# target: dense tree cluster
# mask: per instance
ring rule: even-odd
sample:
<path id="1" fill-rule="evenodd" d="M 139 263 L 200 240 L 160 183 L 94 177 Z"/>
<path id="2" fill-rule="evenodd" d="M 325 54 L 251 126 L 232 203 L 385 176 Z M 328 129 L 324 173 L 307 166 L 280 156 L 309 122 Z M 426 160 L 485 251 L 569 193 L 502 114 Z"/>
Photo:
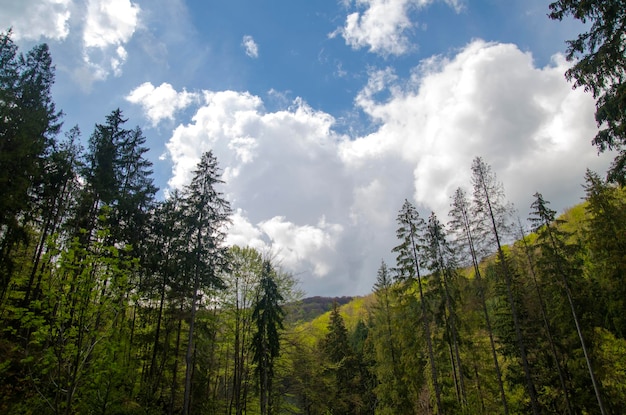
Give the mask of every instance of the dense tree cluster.
<path id="1" fill-rule="evenodd" d="M 623 313 L 623 289 L 617 286 L 623 281 L 624 251 L 617 247 L 624 243 L 624 221 L 626 217 L 626 197 L 622 188 L 610 185 L 589 171 L 586 178 L 587 201 L 559 219 L 540 193 L 535 194 L 530 219 L 533 233 L 525 235 L 520 220 L 515 242 L 513 211 L 505 201 L 503 188 L 488 165 L 477 157 L 472 166 L 473 199 L 469 200 L 462 188 L 453 195 L 448 226 L 444 226 L 433 213 L 427 222 L 420 218 L 415 207 L 405 201 L 398 215 L 398 266 L 390 271 L 385 262 L 381 266 L 374 289 L 375 302 L 369 309 L 367 342 L 371 342 L 369 369 L 376 377 L 377 413 L 538 413 L 618 413 L 626 401 L 623 386 L 626 379 L 612 361 L 623 367 L 626 345 L 623 333 L 614 322 L 618 308 Z M 418 369 L 417 373 L 408 373 L 407 360 Z"/>
<path id="2" fill-rule="evenodd" d="M 204 153 L 188 186 L 158 202 L 144 136 L 139 128 L 128 129 L 121 110 L 114 110 L 93 131 L 82 148 L 80 130 L 75 126 L 59 141 L 62 114 L 56 111 L 49 91 L 55 75 L 47 47 L 41 44 L 22 56 L 8 34 L 0 35 L 0 189 L 0 400 L 0 412 L 9 414 L 26 413 L 74 414 L 79 413 L 248 413 L 262 406 L 262 414 L 277 413 L 266 406 L 266 397 L 275 396 L 268 376 L 279 353 L 284 301 L 293 299 L 296 292 L 293 277 L 279 271 L 256 250 L 224 246 L 224 240 L 231 210 L 220 190 L 220 173 L 215 155 Z"/>
<path id="3" fill-rule="evenodd" d="M 309 323 L 297 320 L 308 314 L 298 309 L 296 281 L 267 256 L 252 248 L 224 245 L 231 209 L 220 189 L 220 170 L 213 152 L 204 153 L 188 186 L 158 201 L 142 130 L 128 127 L 120 109 L 112 111 L 84 142 L 77 126 L 69 130 L 61 140 L 62 118 L 51 97 L 54 70 L 47 46 L 41 45 L 22 55 L 8 33 L 0 35 L 0 374 L 0 412 L 10 414 L 308 414 L 619 414 L 626 404 L 626 191 L 619 185 L 624 157 L 618 156 L 607 181 L 589 170 L 585 178 L 586 201 L 558 218 L 540 192 L 533 195 L 529 233 L 506 200 L 503 187 L 489 165 L 477 156 L 470 169 L 472 192 L 459 188 L 451 197 L 450 215 L 445 222 L 433 213 L 426 220 L 407 199 L 398 212 L 394 265 L 381 263 L 371 296 L 333 304 L 331 310 Z M 623 146 L 623 31 L 612 30 L 624 22 L 624 8 L 618 3 L 563 1 L 552 3 L 552 19 L 569 14 L 591 21 L 590 32 L 571 44 L 570 57 L 590 53 L 568 73 L 598 97 L 598 121 L 605 127 L 595 139 L 601 149 Z M 611 55 L 617 63 L 613 71 L 601 72 Z"/>

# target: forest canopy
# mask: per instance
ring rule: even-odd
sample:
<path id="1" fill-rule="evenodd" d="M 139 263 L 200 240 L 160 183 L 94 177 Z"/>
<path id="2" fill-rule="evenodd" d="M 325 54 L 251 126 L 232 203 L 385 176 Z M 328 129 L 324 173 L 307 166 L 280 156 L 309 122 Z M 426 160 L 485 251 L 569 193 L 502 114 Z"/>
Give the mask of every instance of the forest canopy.
<path id="1" fill-rule="evenodd" d="M 528 221 L 517 218 L 489 162 L 477 156 L 467 171 L 473 187 L 453 192 L 448 217 L 424 216 L 409 200 L 399 201 L 394 264 L 381 262 L 371 294 L 365 297 L 303 300 L 296 279 L 270 253 L 224 243 L 233 211 L 224 193 L 219 162 L 211 150 L 203 154 L 188 185 L 159 201 L 144 132 L 131 126 L 120 109 L 113 109 L 85 139 L 77 126 L 61 135 L 63 114 L 55 108 L 51 90 L 56 71 L 45 43 L 22 54 L 7 32 L 0 38 L 0 412 L 10 414 L 34 413 L 51 414 L 99 413 L 132 414 L 464 414 L 620 413 L 626 403 L 626 194 L 622 186 L 623 157 L 617 159 L 607 180 L 589 170 L 584 179 L 585 201 L 558 216 L 540 192 L 534 194 Z M 589 85 L 584 58 L 567 74 L 598 97 L 598 122 L 607 126 L 595 140 L 601 149 L 623 146 L 621 113 L 607 111 L 620 105 L 624 66 Z M 570 45 L 570 58 L 589 51 L 592 62 L 616 36 L 605 25 L 623 24 L 623 9 L 563 1 L 552 4 L 552 19 L 572 14 L 577 18 L 594 20 L 589 33 Z M 601 72 L 606 61 L 591 66 Z"/>

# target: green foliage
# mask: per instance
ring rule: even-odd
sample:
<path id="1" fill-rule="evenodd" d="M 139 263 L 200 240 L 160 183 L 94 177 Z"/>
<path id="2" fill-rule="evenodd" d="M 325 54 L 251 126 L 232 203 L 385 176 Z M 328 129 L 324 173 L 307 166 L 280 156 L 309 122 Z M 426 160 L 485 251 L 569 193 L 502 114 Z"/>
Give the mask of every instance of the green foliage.
<path id="1" fill-rule="evenodd" d="M 626 124 L 626 58 L 624 52 L 626 45 L 624 30 L 626 23 L 626 8 L 623 0 L 558 0 L 549 4 L 551 19 L 561 20 L 567 16 L 571 16 L 585 24 L 586 32 L 579 34 L 577 38 L 569 41 L 566 56 L 567 60 L 575 64 L 565 72 L 567 80 L 574 80 L 574 87 L 583 87 L 585 91 L 591 92 L 596 101 L 596 109 L 595 118 L 600 130 L 592 141 L 600 151 L 617 149 L 618 153 L 608 173 L 610 181 L 626 184 Z"/>
<path id="2" fill-rule="evenodd" d="M 104 413 L 127 414 L 193 413 L 237 415 L 265 413 L 318 414 L 527 413 L 533 409 L 531 391 L 534 384 L 537 409 L 543 413 L 620 413 L 626 399 L 625 314 L 626 191 L 588 171 L 585 202 L 558 217 L 538 192 L 532 207 L 532 233 L 524 236 L 508 246 L 510 216 L 501 186 L 481 158 L 473 164 L 474 199 L 470 201 L 461 188 L 453 196 L 449 227 L 432 215 L 426 224 L 407 200 L 398 214 L 397 262 L 391 268 L 382 262 L 370 296 L 340 299 L 333 305 L 321 298 L 300 301 L 296 280 L 249 247 L 226 247 L 223 242 L 231 208 L 218 189 L 222 183 L 213 153 L 204 154 L 190 186 L 157 203 L 142 131 L 128 128 L 120 110 L 113 111 L 91 134 L 87 151 L 79 147 L 80 132 L 76 126 L 59 142 L 60 116 L 49 97 L 54 71 L 44 44 L 21 56 L 8 33 L 0 37 L 0 181 L 7 196 L 0 201 L 0 412 L 10 414 L 38 413 L 45 414 Z M 599 3 L 580 4 L 582 17 Z M 284 315 L 289 302 L 291 321 Z"/>
<path id="3" fill-rule="evenodd" d="M 274 363 L 280 352 L 280 330 L 284 329 L 283 325 L 284 313 L 282 307 L 283 297 L 275 280 L 275 273 L 270 262 L 266 260 L 263 264 L 257 297 L 252 316 L 256 329 L 252 340 L 253 360 L 256 365 L 256 371 L 260 393 L 260 409 L 262 415 L 273 414 L 273 397 Z"/>

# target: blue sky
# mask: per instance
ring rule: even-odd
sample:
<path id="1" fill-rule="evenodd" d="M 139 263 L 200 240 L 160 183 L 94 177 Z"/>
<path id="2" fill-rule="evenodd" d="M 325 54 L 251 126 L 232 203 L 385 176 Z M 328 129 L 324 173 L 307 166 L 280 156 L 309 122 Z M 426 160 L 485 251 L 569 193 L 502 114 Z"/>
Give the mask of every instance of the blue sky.
<path id="1" fill-rule="evenodd" d="M 77 124 L 86 139 L 111 110 L 121 107 L 131 126 L 140 125 L 147 139 L 161 198 L 168 189 L 184 186 L 202 152 L 213 149 L 223 170 L 224 191 L 235 210 L 228 243 L 253 246 L 275 257 L 285 270 L 295 273 L 307 295 L 358 295 L 370 292 L 382 258 L 392 265 L 397 213 L 405 198 L 415 203 L 426 218 L 433 211 L 446 223 L 450 197 L 458 186 L 469 188 L 471 159 L 481 155 L 494 169 L 522 218 L 526 217 L 533 193 L 539 190 L 558 212 L 580 201 L 585 168 L 605 172 L 612 155 L 598 156 L 590 142 L 596 131 L 593 98 L 569 85 L 562 76 L 569 65 L 562 56 L 566 41 L 584 29 L 573 21 L 556 22 L 548 20 L 548 0 L 261 0 L 255 1 L 101 0 L 0 0 L 0 28 L 13 28 L 14 38 L 23 52 L 39 42 L 49 43 L 58 74 L 53 94 L 57 107 L 65 112 L 65 130 Z"/>

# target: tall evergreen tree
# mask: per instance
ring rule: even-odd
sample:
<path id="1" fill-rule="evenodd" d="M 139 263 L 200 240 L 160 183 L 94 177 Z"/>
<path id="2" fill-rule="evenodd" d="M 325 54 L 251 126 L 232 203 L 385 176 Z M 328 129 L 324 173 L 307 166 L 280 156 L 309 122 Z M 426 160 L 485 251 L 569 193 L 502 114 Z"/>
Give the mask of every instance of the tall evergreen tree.
<path id="1" fill-rule="evenodd" d="M 259 381 L 261 415 L 269 415 L 273 414 L 272 392 L 274 373 L 274 363 L 280 352 L 280 332 L 283 328 L 284 312 L 282 306 L 283 299 L 275 280 L 275 273 L 270 262 L 266 260 L 263 264 L 262 274 L 259 286 L 259 292 L 252 317 L 256 327 L 256 331 L 252 339 L 253 359 L 257 366 L 256 370 Z"/>
<path id="2" fill-rule="evenodd" d="M 328 325 L 328 331 L 322 342 L 321 349 L 324 354 L 326 359 L 330 362 L 330 372 L 334 381 L 334 392 L 329 398 L 328 404 L 330 412 L 334 413 L 351 414 L 356 413 L 357 409 L 351 399 L 351 395 L 355 386 L 354 382 L 355 372 L 355 361 L 353 352 L 350 346 L 348 334 L 344 321 L 339 311 L 339 306 L 335 300 L 332 308 Z"/>
<path id="3" fill-rule="evenodd" d="M 191 283 L 190 292 L 191 301 L 186 359 L 185 391 L 184 395 L 183 414 L 188 415 L 190 410 L 191 382 L 193 367 L 194 332 L 198 302 L 204 294 L 208 294 L 211 289 L 223 287 L 223 282 L 219 277 L 220 273 L 228 266 L 227 259 L 227 249 L 223 244 L 226 234 L 225 224 L 229 223 L 230 205 L 216 187 L 221 183 L 217 160 L 211 151 L 202 155 L 191 182 L 185 189 L 183 196 L 183 203 L 184 221 L 186 228 L 186 238 L 189 242 L 187 254 L 187 259 L 184 269 Z"/>
<path id="4" fill-rule="evenodd" d="M 37 194 L 34 190 L 42 184 L 45 176 L 46 160 L 61 126 L 61 113 L 56 111 L 51 95 L 51 89 L 54 82 L 54 69 L 47 44 L 37 45 L 25 55 L 18 53 L 18 48 L 14 43 L 9 32 L 0 34 L 0 206 L 0 305 L 4 297 L 13 271 L 12 251 L 20 244 L 29 242 L 24 226 L 33 219 L 32 205 Z"/>
<path id="5" fill-rule="evenodd" d="M 459 320 L 456 308 L 457 297 L 454 292 L 455 288 L 456 270 L 458 266 L 455 259 L 453 250 L 447 240 L 444 227 L 433 212 L 429 218 L 425 237 L 426 241 L 425 250 L 426 267 L 431 271 L 431 277 L 435 282 L 439 300 L 438 310 L 435 315 L 437 319 L 442 320 L 448 345 L 453 378 L 457 401 L 460 407 L 466 407 L 467 401 L 464 381 L 463 366 L 460 353 Z"/>
<path id="6" fill-rule="evenodd" d="M 377 278 L 373 288 L 376 302 L 372 312 L 371 344 L 373 349 L 375 365 L 375 372 L 379 382 L 375 390 L 378 400 L 378 411 L 393 410 L 405 413 L 413 412 L 406 382 L 403 380 L 406 376 L 401 360 L 401 355 L 403 351 L 399 345 L 398 322 L 396 298 L 392 277 L 386 263 L 382 261 L 377 273 Z"/>
<path id="7" fill-rule="evenodd" d="M 600 410 L 602 414 L 606 413 L 597 380 L 591 363 L 590 356 L 583 334 L 580 321 L 573 298 L 570 281 L 567 280 L 577 274 L 570 260 L 573 246 L 566 243 L 567 235 L 557 228 L 556 212 L 548 207 L 548 202 L 544 200 L 542 195 L 538 192 L 534 194 L 535 199 L 532 204 L 531 221 L 538 236 L 538 244 L 541 249 L 541 264 L 551 270 L 550 274 L 558 276 L 568 300 L 571 314 L 574 321 L 589 374 Z"/>
<path id="8" fill-rule="evenodd" d="M 435 412 L 443 415 L 443 408 L 441 402 L 441 392 L 438 379 L 437 366 L 435 360 L 431 334 L 431 317 L 426 305 L 422 278 L 421 265 L 422 261 L 420 258 L 421 252 L 424 248 L 423 233 L 424 235 L 425 222 L 419 215 L 416 208 L 406 199 L 397 217 L 397 222 L 399 227 L 396 232 L 397 237 L 400 241 L 400 245 L 393 248 L 393 252 L 397 252 L 397 264 L 398 274 L 410 285 L 415 281 L 417 281 L 421 306 L 424 335 L 427 344 L 430 367 L 430 373 L 435 393 L 436 405 Z"/>
<path id="9" fill-rule="evenodd" d="M 510 225 L 510 209 L 505 202 L 503 186 L 497 180 L 489 165 L 484 162 L 481 157 L 476 157 L 472 164 L 472 182 L 474 189 L 474 214 L 483 224 L 486 231 L 485 236 L 490 239 L 497 249 L 498 264 L 505 281 L 507 296 L 512 317 L 515 334 L 526 382 L 526 388 L 530 398 L 531 407 L 534 414 L 538 415 L 540 411 L 538 404 L 535 386 L 530 372 L 530 368 L 521 329 L 518 307 L 514 295 L 512 271 L 503 249 L 502 237 Z"/>
<path id="10" fill-rule="evenodd" d="M 521 242 L 525 256 L 528 262 L 529 273 L 539 307 L 542 320 L 549 346 L 551 355 L 557 370 L 558 375 L 566 410 L 568 414 L 573 415 L 573 409 L 570 397 L 570 392 L 566 384 L 565 375 L 554 337 L 554 330 L 550 321 L 545 300 L 545 295 L 540 285 L 536 270 L 536 259 L 532 248 L 530 244 L 518 217 L 519 233 L 519 239 Z M 553 402 L 558 405 L 558 402 Z"/>
<path id="11" fill-rule="evenodd" d="M 509 413 L 507 398 L 505 392 L 500 365 L 497 354 L 493 331 L 486 298 L 485 289 L 479 264 L 478 244 L 475 242 L 479 237 L 476 225 L 480 226 L 471 215 L 471 205 L 464 191 L 458 187 L 453 197 L 452 208 L 448 215 L 451 217 L 450 228 L 457 233 L 457 244 L 468 250 L 478 287 L 478 293 L 483 312 L 485 322 L 485 326 L 489 337 L 491 353 L 497 378 L 501 401 L 505 415 Z"/>
<path id="12" fill-rule="evenodd" d="M 111 225 L 112 232 L 111 237 L 117 243 L 131 245 L 137 252 L 144 238 L 147 227 L 147 216 L 153 202 L 157 188 L 153 185 L 151 163 L 146 157 L 148 149 L 144 146 L 146 139 L 139 127 L 131 130 L 124 128 L 126 121 L 120 109 L 115 109 L 107 116 L 105 124 L 96 124 L 94 131 L 89 139 L 89 147 L 83 173 L 87 184 L 77 212 L 74 225 L 77 233 L 81 229 L 87 230 L 86 236 L 97 226 L 96 220 L 102 209 L 106 205 L 107 214 L 105 223 Z"/>
<path id="13" fill-rule="evenodd" d="M 588 170 L 585 175 L 586 209 L 588 217 L 584 232 L 584 236 L 589 255 L 587 266 L 588 270 L 599 289 L 597 295 L 603 298 L 598 307 L 598 311 L 602 316 L 598 323 L 611 331 L 620 338 L 626 338 L 626 315 L 623 311 L 626 307 L 626 285 L 623 281 L 626 270 L 626 236 L 624 232 L 626 228 L 626 202 L 624 196 L 624 188 L 614 186 L 604 180 L 597 174 Z"/>

